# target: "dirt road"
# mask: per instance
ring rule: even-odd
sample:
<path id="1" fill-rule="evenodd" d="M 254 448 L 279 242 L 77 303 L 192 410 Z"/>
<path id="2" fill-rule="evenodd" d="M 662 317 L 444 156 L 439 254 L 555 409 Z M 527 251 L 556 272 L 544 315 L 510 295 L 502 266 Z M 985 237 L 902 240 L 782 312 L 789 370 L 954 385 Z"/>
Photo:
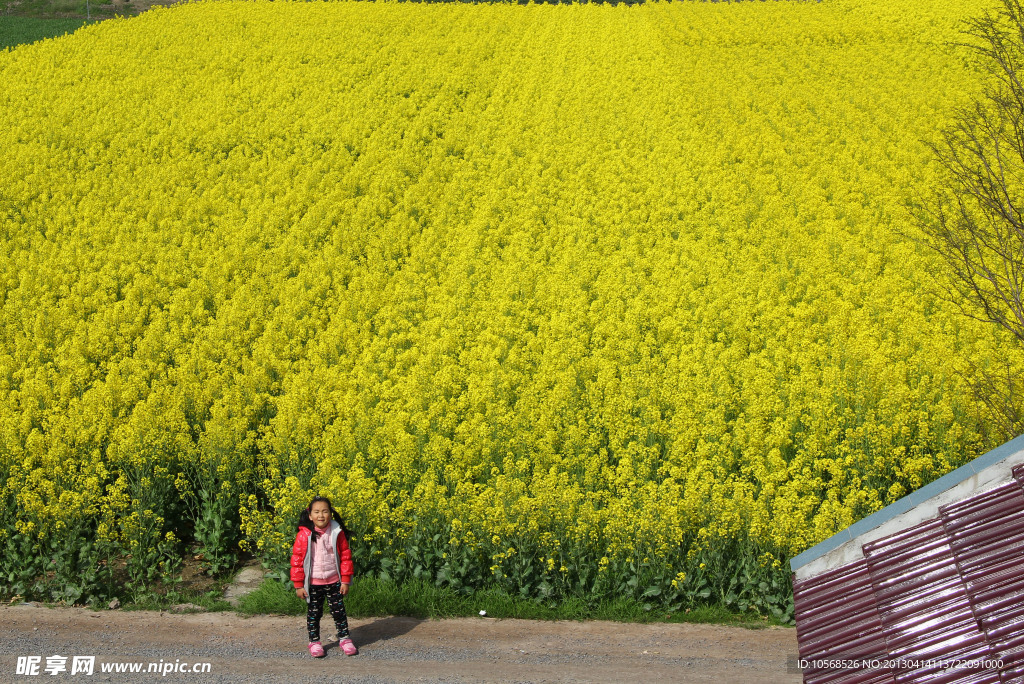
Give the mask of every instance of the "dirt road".
<path id="1" fill-rule="evenodd" d="M 247 619 L 231 612 L 183 614 L 119 611 L 94 612 L 83 608 L 52 608 L 25 605 L 0 608 L 0 682 L 71 680 L 97 682 L 181 681 L 186 682 L 613 682 L 756 682 L 764 684 L 801 682 L 800 675 L 787 670 L 787 658 L 796 657 L 796 638 L 794 629 L 772 628 L 759 630 L 707 625 L 544 622 L 486 618 L 431 621 L 399 617 L 375 618 L 349 622 L 361 654 L 348 658 L 333 644 L 324 659 L 313 660 L 305 650 L 304 620 L 300 617 L 259 616 Z M 93 675 L 71 674 L 74 656 L 94 656 Z M 46 670 L 48 656 L 63 656 L 65 671 L 52 676 Z M 24 669 L 30 656 L 38 656 L 38 675 L 19 675 L 19 656 Z M 123 663 L 141 663 L 142 673 L 102 672 Z M 181 672 L 198 664 L 209 663 L 208 672 Z M 168 674 L 145 673 L 151 662 Z M 328 616 L 323 637 L 333 634 Z"/>

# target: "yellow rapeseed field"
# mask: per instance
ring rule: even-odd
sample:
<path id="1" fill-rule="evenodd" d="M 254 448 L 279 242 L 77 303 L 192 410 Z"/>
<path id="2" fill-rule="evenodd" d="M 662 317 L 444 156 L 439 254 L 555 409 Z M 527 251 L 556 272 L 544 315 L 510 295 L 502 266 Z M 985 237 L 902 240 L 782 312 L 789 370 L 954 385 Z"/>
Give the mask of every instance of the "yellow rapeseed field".
<path id="1" fill-rule="evenodd" d="M 1022 365 L 998 330 L 969 320 L 941 297 L 943 269 L 920 244 L 910 208 L 941 180 L 926 143 L 980 85 L 953 42 L 961 20 L 989 6 L 980 0 L 826 0 L 822 2 L 654 3 L 635 5 L 197 2 L 91 25 L 70 36 L 0 52 L 0 578 L 5 591 L 78 601 L 110 595 L 125 557 L 128 587 L 136 591 L 197 549 L 216 570 L 241 543 L 281 570 L 300 509 L 317 493 L 329 495 L 354 531 L 358 570 L 400 580 L 416 576 L 461 590 L 490 585 L 537 598 L 629 596 L 669 608 L 712 600 L 786 616 L 788 558 L 1000 442 L 963 378 L 972 369 Z"/>

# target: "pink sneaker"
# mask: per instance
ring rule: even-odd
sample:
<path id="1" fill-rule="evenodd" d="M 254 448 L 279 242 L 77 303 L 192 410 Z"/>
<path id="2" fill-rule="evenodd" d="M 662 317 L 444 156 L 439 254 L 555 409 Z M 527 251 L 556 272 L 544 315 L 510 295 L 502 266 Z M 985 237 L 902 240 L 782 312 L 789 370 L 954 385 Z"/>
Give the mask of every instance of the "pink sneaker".
<path id="1" fill-rule="evenodd" d="M 311 655 L 316 658 L 321 658 L 325 656 L 325 652 L 320 642 L 311 642 L 308 647 Z"/>
<path id="2" fill-rule="evenodd" d="M 358 654 L 358 650 L 351 639 L 346 637 L 339 641 L 339 646 L 347 656 L 352 656 Z"/>

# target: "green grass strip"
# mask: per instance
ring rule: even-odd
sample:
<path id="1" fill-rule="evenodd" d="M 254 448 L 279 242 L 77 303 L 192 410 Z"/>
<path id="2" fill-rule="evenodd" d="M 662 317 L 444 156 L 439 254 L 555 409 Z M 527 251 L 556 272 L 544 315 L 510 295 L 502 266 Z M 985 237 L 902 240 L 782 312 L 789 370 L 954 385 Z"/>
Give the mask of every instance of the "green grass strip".
<path id="1" fill-rule="evenodd" d="M 751 614 L 739 614 L 718 606 L 709 606 L 673 613 L 646 611 L 638 601 L 622 599 L 590 605 L 581 598 L 571 598 L 559 603 L 544 604 L 511 595 L 496 589 L 481 590 L 465 595 L 421 581 L 406 582 L 400 585 L 371 578 L 361 578 L 345 599 L 347 615 L 357 618 L 398 615 L 429 619 L 479 616 L 481 610 L 486 611 L 486 617 L 543 620 L 605 620 L 621 622 L 678 622 L 723 624 L 753 628 L 782 624 L 772 619 Z M 268 614 L 301 615 L 306 614 L 306 605 L 289 586 L 267 578 L 259 588 L 241 599 L 238 611 L 245 615 Z"/>
<path id="2" fill-rule="evenodd" d="M 46 18 L 24 17 L 0 17 L 0 50 L 11 48 L 24 44 L 32 43 L 43 39 L 61 36 L 67 34 L 72 33 L 88 23 L 85 19 L 75 18 Z"/>

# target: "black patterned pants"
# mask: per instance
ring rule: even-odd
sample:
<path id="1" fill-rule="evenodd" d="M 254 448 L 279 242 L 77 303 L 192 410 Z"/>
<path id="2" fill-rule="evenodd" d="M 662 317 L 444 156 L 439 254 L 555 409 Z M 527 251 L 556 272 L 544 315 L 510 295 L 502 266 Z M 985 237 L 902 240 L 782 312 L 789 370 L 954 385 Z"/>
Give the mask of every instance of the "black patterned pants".
<path id="1" fill-rule="evenodd" d="M 348 622 L 343 599 L 340 589 L 340 581 L 327 585 L 310 585 L 307 615 L 307 625 L 310 642 L 320 641 L 320 622 L 322 614 L 324 599 L 326 598 L 328 606 L 337 628 L 338 640 L 349 636 Z"/>

